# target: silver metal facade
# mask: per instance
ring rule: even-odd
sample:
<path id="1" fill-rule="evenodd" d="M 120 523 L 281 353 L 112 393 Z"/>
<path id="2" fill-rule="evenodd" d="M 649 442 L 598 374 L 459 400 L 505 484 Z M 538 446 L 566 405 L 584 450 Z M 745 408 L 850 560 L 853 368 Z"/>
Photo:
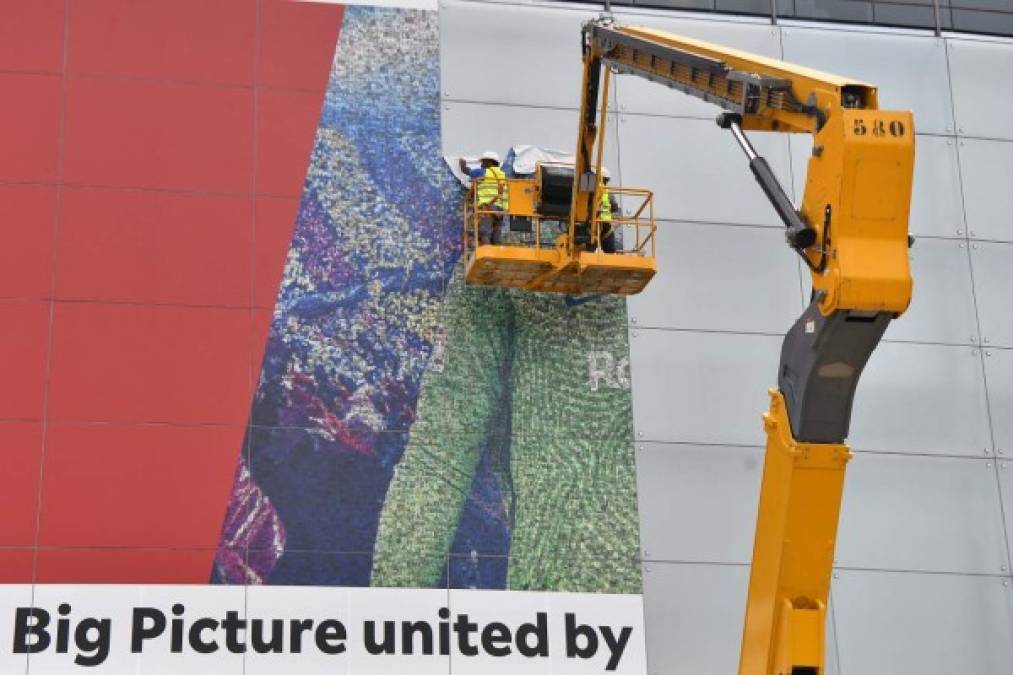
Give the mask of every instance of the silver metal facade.
<path id="1" fill-rule="evenodd" d="M 919 239 L 911 253 L 916 286 L 912 308 L 888 333 L 859 384 L 850 442 L 856 453 L 847 478 L 828 631 L 831 674 L 1006 675 L 1013 671 L 1013 577 L 1010 572 L 1013 505 L 1013 131 L 1008 112 L 1013 105 L 1013 40 L 881 28 L 781 22 L 623 7 L 618 20 L 655 26 L 858 77 L 879 85 L 882 107 L 913 108 L 919 135 L 911 230 Z M 615 86 L 617 110 L 609 159 L 619 183 L 653 188 L 660 217 L 659 274 L 645 293 L 628 300 L 649 668 L 655 674 L 729 675 L 736 666 L 764 443 L 760 418 L 775 376 L 781 336 L 804 306 L 808 279 L 784 247 L 773 215 L 732 138 L 712 124 L 714 108 L 623 75 Z M 448 155 L 529 142 L 569 149 L 575 144 L 579 65 L 578 28 L 594 6 L 445 0 L 441 7 L 444 150 Z M 803 184 L 808 138 L 753 134 L 754 142 L 797 198 Z"/>

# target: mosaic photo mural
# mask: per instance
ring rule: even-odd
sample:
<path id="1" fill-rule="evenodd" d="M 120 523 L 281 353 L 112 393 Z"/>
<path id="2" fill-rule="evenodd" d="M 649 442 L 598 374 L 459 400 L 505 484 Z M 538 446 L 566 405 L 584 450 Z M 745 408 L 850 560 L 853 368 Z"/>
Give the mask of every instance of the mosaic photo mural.
<path id="1" fill-rule="evenodd" d="M 623 298 L 568 296 L 466 286 L 462 283 L 461 203 L 464 193 L 441 155 L 438 13 L 351 5 L 346 12 L 269 338 L 212 580 L 217 583 L 243 583 L 472 588 L 627 593 L 641 592 L 626 309 Z"/>

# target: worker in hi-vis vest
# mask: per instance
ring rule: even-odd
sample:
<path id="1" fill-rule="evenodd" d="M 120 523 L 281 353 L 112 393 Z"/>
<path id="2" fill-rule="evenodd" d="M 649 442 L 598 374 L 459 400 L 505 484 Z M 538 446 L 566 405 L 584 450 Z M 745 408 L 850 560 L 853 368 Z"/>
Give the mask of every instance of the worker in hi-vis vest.
<path id="1" fill-rule="evenodd" d="M 476 187 L 477 209 L 480 215 L 479 226 L 479 245 L 500 244 L 500 230 L 503 218 L 501 214 L 507 211 L 509 201 L 507 177 L 500 167 L 500 157 L 495 151 L 487 151 L 482 154 L 479 167 L 469 169 L 464 158 L 460 158 L 460 168 L 473 182 L 477 181 Z"/>
<path id="2" fill-rule="evenodd" d="M 600 231 L 599 238 L 601 249 L 607 253 L 616 253 L 616 234 L 613 222 L 613 216 L 619 214 L 620 210 L 617 200 L 609 192 L 607 185 L 610 181 L 610 173 L 604 165 L 601 169 L 602 181 L 598 219 Z"/>

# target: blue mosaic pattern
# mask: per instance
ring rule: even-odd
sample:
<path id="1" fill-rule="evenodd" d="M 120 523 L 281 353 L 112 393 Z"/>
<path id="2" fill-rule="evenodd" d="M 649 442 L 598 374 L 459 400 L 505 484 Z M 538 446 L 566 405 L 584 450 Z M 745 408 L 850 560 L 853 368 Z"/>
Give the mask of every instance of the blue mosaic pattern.
<path id="1" fill-rule="evenodd" d="M 377 518 L 392 471 L 403 450 L 406 431 L 412 424 L 420 379 L 432 352 L 439 304 L 448 278 L 458 257 L 460 189 L 440 156 L 438 43 L 436 13 L 348 6 L 344 22 L 254 403 L 247 459 L 254 484 L 267 498 L 253 501 L 241 467 L 222 543 L 252 550 L 246 561 L 219 555 L 217 575 L 222 581 L 261 580 L 277 583 L 367 585 Z M 285 560 L 292 551 L 359 552 L 368 558 L 337 570 Z M 279 518 L 263 518 L 264 510 L 274 510 Z"/>

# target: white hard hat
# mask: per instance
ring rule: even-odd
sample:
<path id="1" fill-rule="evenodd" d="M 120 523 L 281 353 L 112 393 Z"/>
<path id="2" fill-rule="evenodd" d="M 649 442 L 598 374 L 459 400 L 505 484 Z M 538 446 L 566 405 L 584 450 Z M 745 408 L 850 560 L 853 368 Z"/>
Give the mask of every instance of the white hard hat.
<path id="1" fill-rule="evenodd" d="M 498 154 L 494 151 L 485 151 L 481 156 L 481 160 L 490 160 L 495 161 L 498 165 L 500 162 L 500 158 Z"/>
<path id="2" fill-rule="evenodd" d="M 607 167 L 603 166 L 601 168 L 601 175 L 603 179 L 609 179 L 611 178 L 610 173 Z"/>

